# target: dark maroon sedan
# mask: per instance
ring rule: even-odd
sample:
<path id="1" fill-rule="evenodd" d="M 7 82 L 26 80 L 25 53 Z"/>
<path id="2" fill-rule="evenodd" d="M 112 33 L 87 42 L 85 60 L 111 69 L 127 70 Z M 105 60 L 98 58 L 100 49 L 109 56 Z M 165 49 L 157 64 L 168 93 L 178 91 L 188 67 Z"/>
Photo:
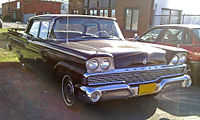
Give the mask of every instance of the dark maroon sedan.
<path id="1" fill-rule="evenodd" d="M 183 48 L 189 51 L 188 62 L 187 60 L 188 66 L 189 64 L 187 71 L 186 69 L 187 74 L 190 74 L 193 78 L 193 83 L 195 84 L 200 83 L 200 81 L 198 77 L 200 74 L 200 25 L 162 25 L 154 27 L 143 34 L 142 34 L 140 38 L 138 38 L 138 41 L 153 43 L 159 44 L 172 46 L 176 46 L 182 48 Z"/>

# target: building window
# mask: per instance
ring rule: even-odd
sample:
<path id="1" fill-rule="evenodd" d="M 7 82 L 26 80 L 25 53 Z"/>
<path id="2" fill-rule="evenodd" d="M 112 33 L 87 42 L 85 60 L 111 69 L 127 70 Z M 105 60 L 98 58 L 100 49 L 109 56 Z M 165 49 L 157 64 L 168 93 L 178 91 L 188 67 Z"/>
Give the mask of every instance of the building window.
<path id="1" fill-rule="evenodd" d="M 108 17 L 108 10 L 104 10 L 104 16 L 107 17 Z"/>
<path id="2" fill-rule="evenodd" d="M 104 10 L 100 10 L 100 16 L 104 16 Z"/>
<path id="3" fill-rule="evenodd" d="M 113 9 L 111 14 L 112 15 L 110 16 L 115 18 L 116 11 Z"/>
<path id="4" fill-rule="evenodd" d="M 93 10 L 90 10 L 90 15 L 93 15 Z"/>
<path id="5" fill-rule="evenodd" d="M 20 9 L 20 2 L 17 2 L 17 9 Z"/>
<path id="6" fill-rule="evenodd" d="M 79 14 L 79 11 L 78 10 L 74 10 L 73 9 L 72 14 Z"/>
<path id="7" fill-rule="evenodd" d="M 94 10 L 94 14 L 92 14 L 96 16 L 97 14 L 97 10 Z"/>
<path id="8" fill-rule="evenodd" d="M 100 16 L 103 16 L 108 17 L 108 10 L 106 9 L 102 9 L 104 10 L 100 10 Z"/>
<path id="9" fill-rule="evenodd" d="M 125 16 L 126 20 L 125 29 L 128 30 L 132 30 L 137 31 L 138 29 L 138 25 L 139 13 L 139 9 L 126 9 L 125 12 Z"/>
<path id="10" fill-rule="evenodd" d="M 162 11 L 161 24 L 179 24 L 181 19 L 181 15 L 182 11 L 180 10 L 174 10 L 170 9 L 162 8 Z"/>

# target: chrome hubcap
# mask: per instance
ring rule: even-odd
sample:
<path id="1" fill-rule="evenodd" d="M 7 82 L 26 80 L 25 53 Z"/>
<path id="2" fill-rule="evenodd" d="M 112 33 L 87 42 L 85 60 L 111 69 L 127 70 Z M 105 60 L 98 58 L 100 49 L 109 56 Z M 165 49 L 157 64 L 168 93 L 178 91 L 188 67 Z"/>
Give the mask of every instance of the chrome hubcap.
<path id="1" fill-rule="evenodd" d="M 62 83 L 62 94 L 65 104 L 69 106 L 72 106 L 74 101 L 74 87 L 72 82 L 71 81 L 70 77 L 67 75 L 66 74 L 63 78 Z"/>

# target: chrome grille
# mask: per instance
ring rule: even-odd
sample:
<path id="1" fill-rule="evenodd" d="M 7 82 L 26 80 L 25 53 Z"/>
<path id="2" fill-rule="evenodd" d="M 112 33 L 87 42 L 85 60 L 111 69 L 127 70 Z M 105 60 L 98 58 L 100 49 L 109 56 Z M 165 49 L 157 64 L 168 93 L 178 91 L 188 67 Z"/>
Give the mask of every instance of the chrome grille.
<path id="1" fill-rule="evenodd" d="M 111 74 L 98 75 L 90 76 L 87 78 L 88 82 L 88 84 L 93 84 L 111 82 L 111 83 L 114 82 L 125 81 L 127 83 L 132 83 L 145 82 L 155 80 L 160 77 L 164 76 L 173 75 L 181 73 L 183 73 L 184 68 L 172 68 L 174 69 L 169 69 L 149 71 L 132 72 L 119 73 Z"/>

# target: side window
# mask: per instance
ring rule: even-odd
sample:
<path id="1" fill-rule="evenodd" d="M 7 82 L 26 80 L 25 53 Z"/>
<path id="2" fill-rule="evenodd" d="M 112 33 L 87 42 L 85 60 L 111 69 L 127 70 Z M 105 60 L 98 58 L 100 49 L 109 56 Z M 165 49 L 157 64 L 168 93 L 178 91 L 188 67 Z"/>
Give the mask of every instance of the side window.
<path id="1" fill-rule="evenodd" d="M 182 43 L 183 34 L 183 30 L 179 29 L 167 29 L 164 34 L 164 36 L 161 40 L 161 43 L 177 44 Z"/>
<path id="2" fill-rule="evenodd" d="M 197 39 L 197 42 L 200 43 L 200 28 L 196 28 L 191 30 L 193 31 L 193 32 Z"/>
<path id="3" fill-rule="evenodd" d="M 192 42 L 190 37 L 188 33 L 186 33 L 185 36 L 184 44 L 191 44 L 191 42 Z"/>
<path id="4" fill-rule="evenodd" d="M 160 34 L 162 33 L 160 32 L 164 29 L 154 29 L 150 31 L 141 37 L 142 40 L 144 41 L 151 42 L 155 42 Z"/>
<path id="5" fill-rule="evenodd" d="M 35 37 L 39 36 L 38 35 L 40 25 L 40 21 L 34 21 L 30 29 L 29 34 L 33 35 Z"/>
<path id="6" fill-rule="evenodd" d="M 42 21 L 41 24 L 39 36 L 39 38 L 43 39 L 47 39 L 47 37 L 49 29 L 50 21 Z"/>

